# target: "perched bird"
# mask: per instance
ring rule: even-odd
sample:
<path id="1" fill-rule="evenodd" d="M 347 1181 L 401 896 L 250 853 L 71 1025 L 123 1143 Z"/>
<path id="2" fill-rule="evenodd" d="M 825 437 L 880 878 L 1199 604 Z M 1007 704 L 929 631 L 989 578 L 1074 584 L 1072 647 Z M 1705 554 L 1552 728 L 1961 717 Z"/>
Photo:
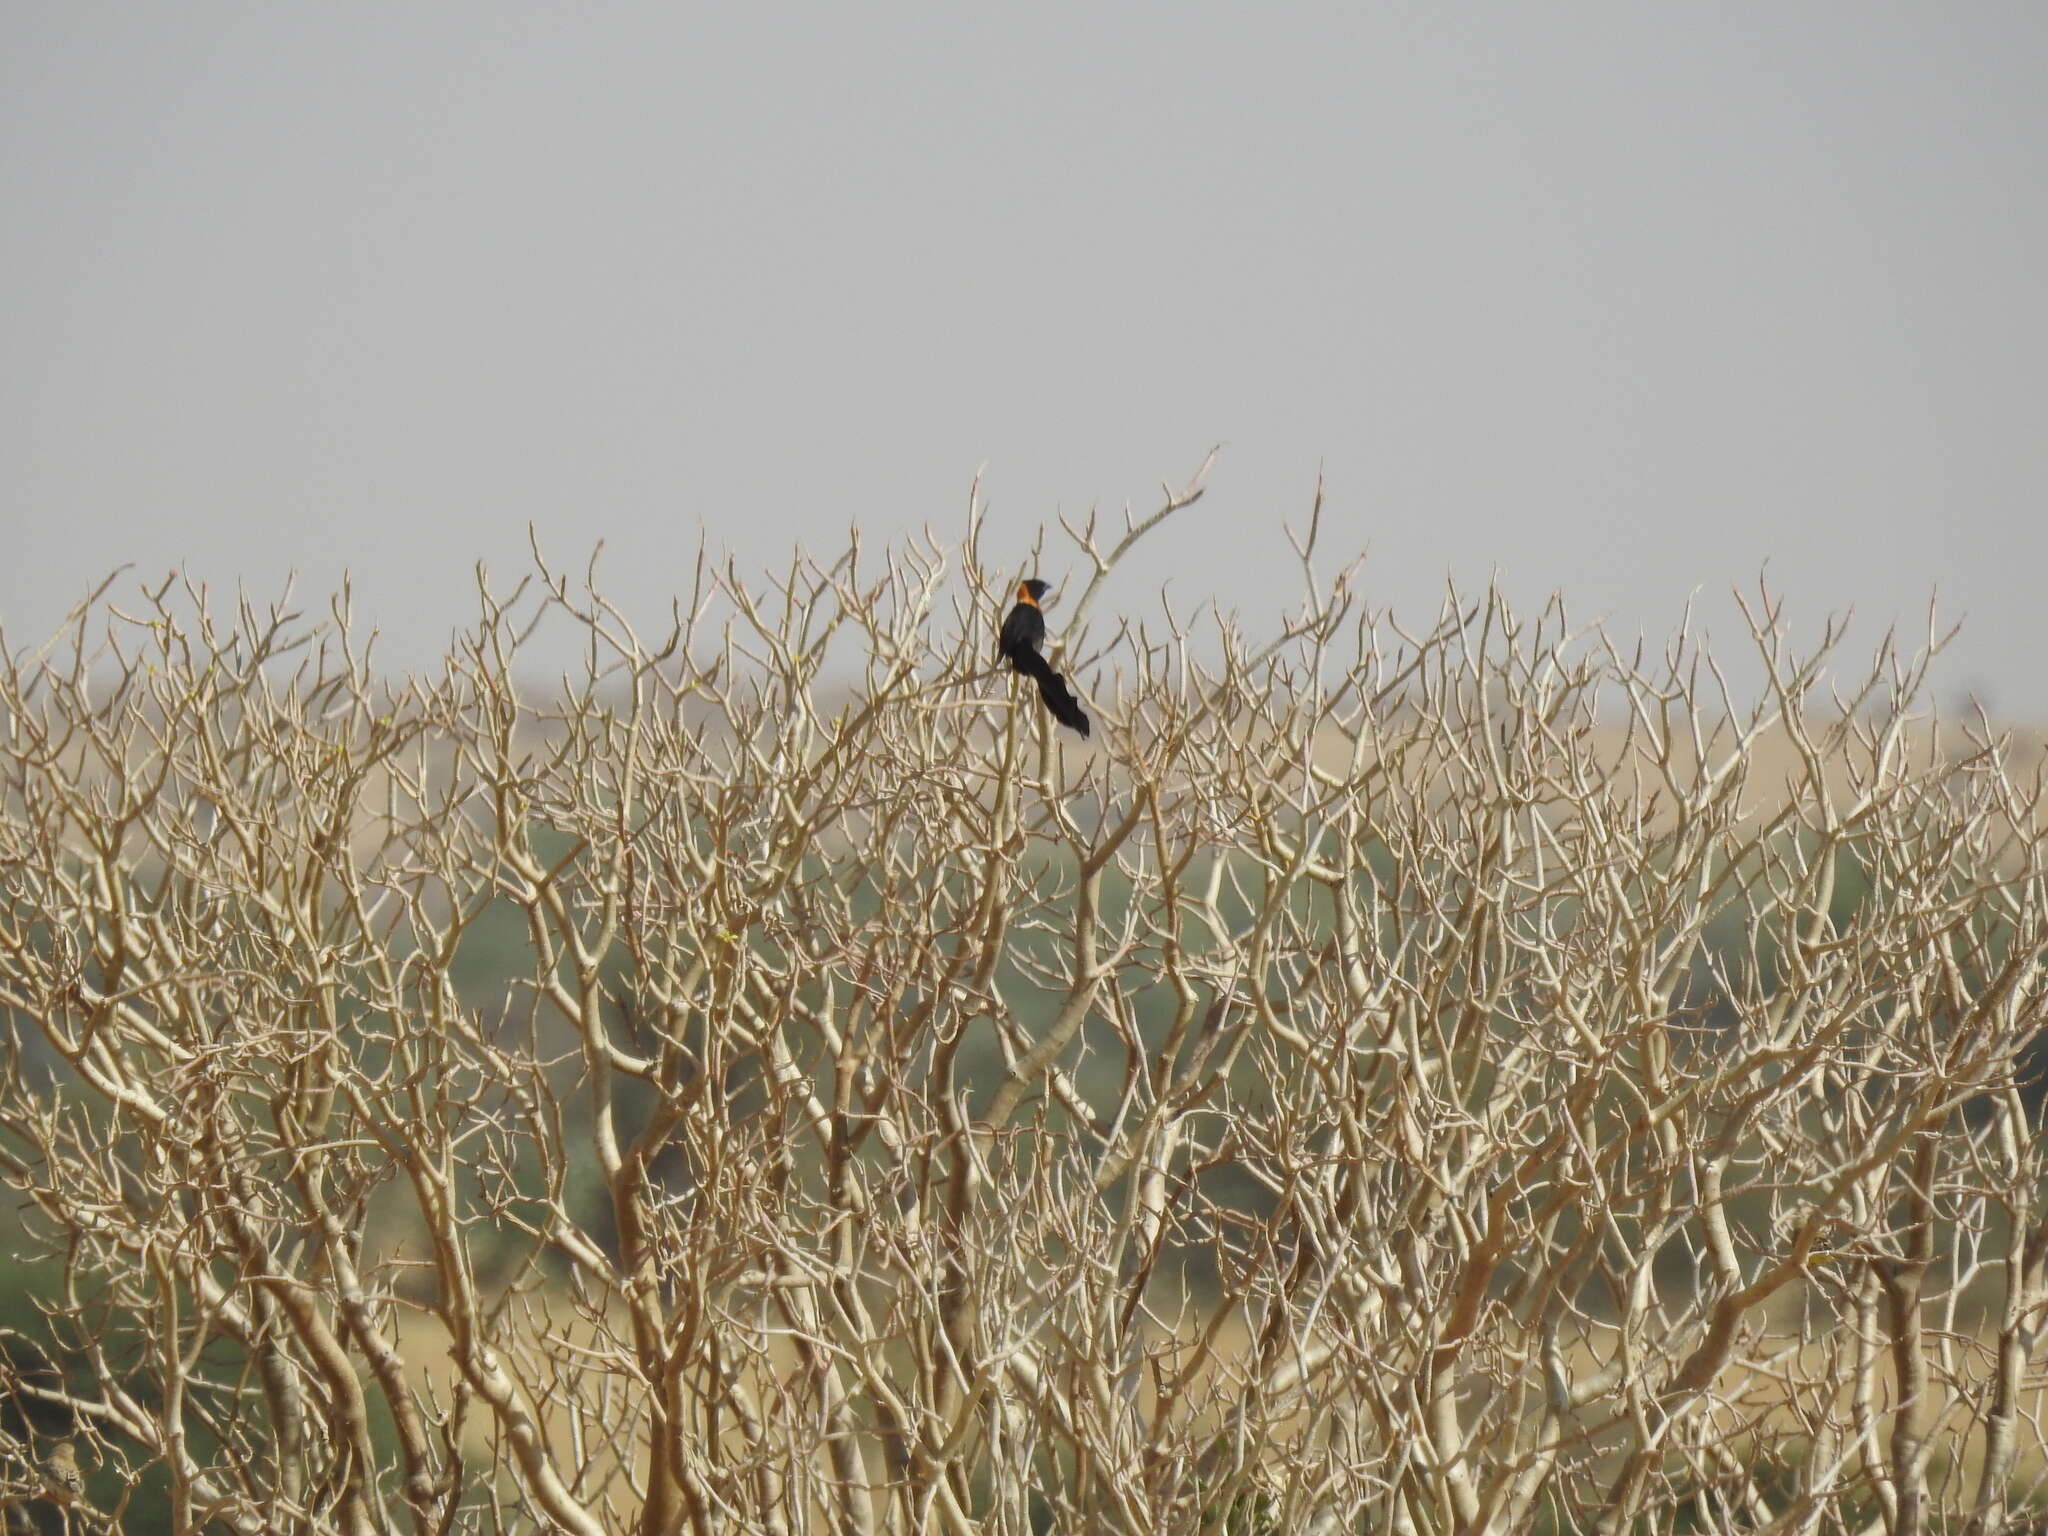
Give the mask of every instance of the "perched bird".
<path id="1" fill-rule="evenodd" d="M 1073 696 L 1061 674 L 1053 670 L 1039 651 L 1047 630 L 1038 600 L 1049 590 L 1048 582 L 1029 578 L 1018 585 L 1017 600 L 1002 623 L 999 638 L 999 650 L 1015 671 L 1035 680 L 1043 702 L 1055 719 L 1077 731 L 1085 740 L 1090 734 L 1090 720 Z"/>
<path id="2" fill-rule="evenodd" d="M 44 1462 L 44 1481 L 48 1495 L 53 1501 L 67 1506 L 81 1498 L 84 1491 L 84 1481 L 73 1443 L 69 1440 L 62 1440 L 55 1445 Z"/>

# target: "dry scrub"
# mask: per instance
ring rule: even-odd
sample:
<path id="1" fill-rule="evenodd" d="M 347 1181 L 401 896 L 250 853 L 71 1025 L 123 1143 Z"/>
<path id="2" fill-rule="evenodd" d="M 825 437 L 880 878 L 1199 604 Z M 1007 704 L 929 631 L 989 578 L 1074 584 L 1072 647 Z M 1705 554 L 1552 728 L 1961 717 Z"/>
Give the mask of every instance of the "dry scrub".
<path id="1" fill-rule="evenodd" d="M 7 1332 L 0 1494 L 49 1516 L 35 1463 L 68 1434 L 89 1473 L 77 1521 L 240 1531 L 1033 1532 L 2002 1531 L 2043 1472 L 2036 1348 L 2048 1304 L 2038 1099 L 2025 1075 L 2044 1004 L 2040 789 L 1987 732 L 1914 714 L 1929 651 L 1883 650 L 1839 690 L 1838 636 L 1795 654 L 1771 597 L 1746 605 L 1766 686 L 1738 698 L 1688 634 L 1648 657 L 1485 596 L 1408 630 L 1317 570 L 1312 522 L 1299 611 L 1257 638 L 1225 620 L 1087 623 L 1106 572 L 1199 491 L 1192 486 L 1114 542 L 1073 528 L 1060 658 L 1100 721 L 1093 745 L 1062 734 L 992 656 L 998 605 L 1018 572 L 980 564 L 978 511 L 961 545 L 800 560 L 772 583 L 704 568 L 658 634 L 548 568 L 502 596 L 479 574 L 480 612 L 438 675 L 383 681 L 340 599 L 321 621 L 243 604 L 223 615 L 184 587 L 94 599 L 52 645 L 7 651 L 0 696 L 0 1157 L 42 1321 Z M 577 635 L 579 664 L 548 688 L 518 683 L 536 622 Z"/>

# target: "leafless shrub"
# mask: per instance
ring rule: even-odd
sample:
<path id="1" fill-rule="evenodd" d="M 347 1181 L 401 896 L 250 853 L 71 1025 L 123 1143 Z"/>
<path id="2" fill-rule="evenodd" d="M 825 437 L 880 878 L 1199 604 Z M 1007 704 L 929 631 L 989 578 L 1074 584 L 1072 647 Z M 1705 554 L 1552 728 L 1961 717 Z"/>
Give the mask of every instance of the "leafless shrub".
<path id="1" fill-rule="evenodd" d="M 991 652 L 1009 574 L 933 546 L 795 562 L 767 588 L 703 566 L 659 637 L 549 566 L 510 596 L 479 577 L 480 615 L 437 676 L 381 684 L 342 597 L 322 623 L 170 588 L 83 606 L 61 638 L 0 672 L 0 1158 L 45 1324 L 8 1334 L 0 1492 L 47 1518 L 51 1440 L 75 1439 L 88 1475 L 71 1521 L 266 1531 L 1999 1531 L 2025 1515 L 2044 1470 L 2035 1351 L 2048 1303 L 2038 1112 L 2023 1070 L 2043 1012 L 2040 786 L 1983 727 L 1939 729 L 1912 713 L 1930 654 L 1886 647 L 1846 696 L 1826 683 L 1840 634 L 1795 655 L 1770 597 L 1745 609 L 1769 685 L 1744 703 L 1688 633 L 1649 658 L 1486 595 L 1408 631 L 1316 572 L 1311 523 L 1300 612 L 1256 645 L 1229 623 L 1084 628 L 1101 577 L 1200 483 L 1108 548 L 1084 527 L 1064 660 L 1099 716 L 1092 746 L 1061 736 Z M 541 619 L 580 635 L 581 665 L 554 690 L 514 684 Z"/>

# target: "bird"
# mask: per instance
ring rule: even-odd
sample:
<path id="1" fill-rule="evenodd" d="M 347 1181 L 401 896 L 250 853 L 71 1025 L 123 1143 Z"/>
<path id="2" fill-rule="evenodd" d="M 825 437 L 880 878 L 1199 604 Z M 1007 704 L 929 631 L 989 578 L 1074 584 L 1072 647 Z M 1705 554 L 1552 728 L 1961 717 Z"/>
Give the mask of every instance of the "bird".
<path id="1" fill-rule="evenodd" d="M 81 1498 L 84 1491 L 84 1481 L 73 1443 L 69 1439 L 56 1443 L 44 1463 L 44 1481 L 47 1494 L 53 1501 L 67 1506 Z"/>
<path id="2" fill-rule="evenodd" d="M 1036 579 L 1025 579 L 1017 587 L 1017 599 L 1002 623 L 999 636 L 999 649 L 1014 671 L 1035 680 L 1042 700 L 1055 719 L 1077 731 L 1084 740 L 1090 735 L 1090 720 L 1068 688 L 1063 676 L 1052 668 L 1039 651 L 1046 632 L 1039 601 L 1050 589 L 1049 583 Z"/>

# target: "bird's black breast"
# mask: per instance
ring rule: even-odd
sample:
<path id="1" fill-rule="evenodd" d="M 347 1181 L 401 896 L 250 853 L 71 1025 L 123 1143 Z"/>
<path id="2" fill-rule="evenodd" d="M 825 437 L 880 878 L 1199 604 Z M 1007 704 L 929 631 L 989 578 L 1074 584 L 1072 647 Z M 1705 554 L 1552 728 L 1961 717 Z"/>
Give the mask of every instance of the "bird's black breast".
<path id="1" fill-rule="evenodd" d="M 1004 621 L 999 634 L 999 647 L 1003 655 L 1013 661 L 1022 652 L 1037 652 L 1045 637 L 1045 625 L 1042 613 L 1034 606 L 1018 602 L 1009 612 Z"/>

